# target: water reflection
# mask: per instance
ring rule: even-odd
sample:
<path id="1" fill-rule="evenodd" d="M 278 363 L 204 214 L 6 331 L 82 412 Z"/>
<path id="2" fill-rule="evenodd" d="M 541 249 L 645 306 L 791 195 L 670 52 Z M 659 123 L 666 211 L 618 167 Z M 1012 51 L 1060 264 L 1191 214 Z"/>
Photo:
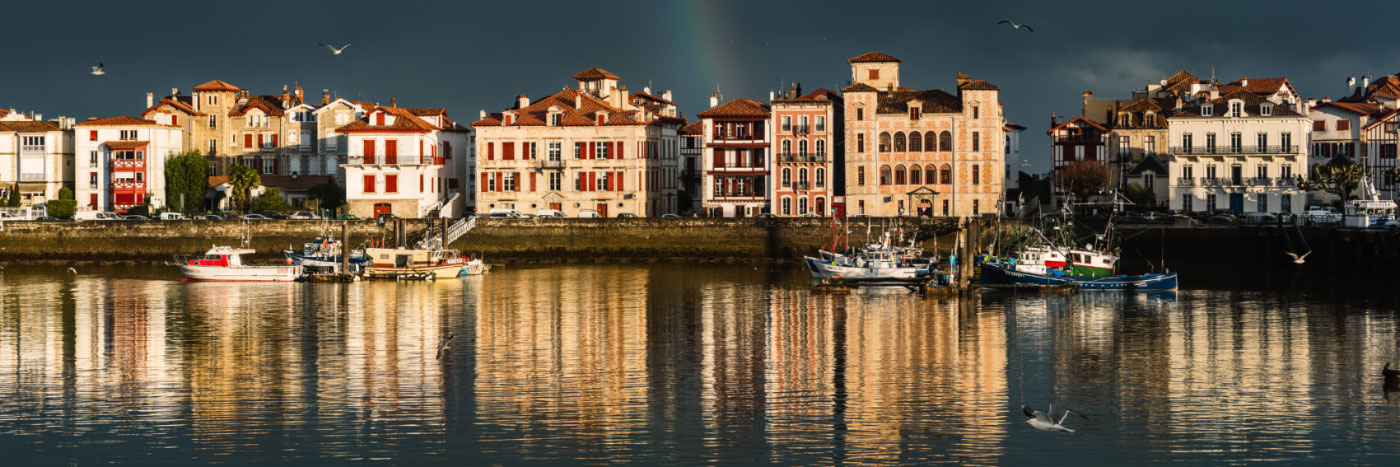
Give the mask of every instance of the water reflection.
<path id="1" fill-rule="evenodd" d="M 1233 292 L 1187 292 L 1169 295 L 1021 295 L 990 292 L 979 297 L 923 298 L 897 290 L 848 294 L 810 293 L 799 271 L 726 266 L 626 265 L 502 268 L 484 277 L 434 283 L 266 284 L 181 283 L 153 271 L 113 270 L 77 276 L 11 267 L 0 279 L 0 451 L 24 453 L 23 463 L 97 463 L 293 462 L 338 464 L 378 458 L 410 463 L 627 462 L 837 464 L 952 462 L 970 464 L 1192 461 L 1218 462 L 1336 460 L 1381 464 L 1400 451 L 1388 425 L 1400 412 L 1400 399 L 1382 392 L 1378 368 L 1386 360 L 1400 361 L 1400 323 L 1394 312 L 1285 295 Z M 1051 402 L 1088 413 L 1075 436 L 1055 437 L 1020 424 L 1020 404 L 1043 408 Z M 458 336 L 444 358 L 434 358 L 442 337 L 449 329 Z"/>

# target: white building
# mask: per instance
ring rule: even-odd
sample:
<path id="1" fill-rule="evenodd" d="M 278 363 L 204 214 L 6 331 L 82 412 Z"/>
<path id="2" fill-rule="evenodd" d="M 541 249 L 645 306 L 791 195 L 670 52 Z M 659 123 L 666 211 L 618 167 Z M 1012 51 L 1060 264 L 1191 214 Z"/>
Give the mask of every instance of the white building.
<path id="1" fill-rule="evenodd" d="M 61 117 L 52 121 L 42 121 L 42 115 L 27 115 L 16 112 L 7 112 L 0 120 L 0 190 L 7 198 L 12 192 L 21 195 L 21 206 L 33 206 L 58 197 L 58 193 L 65 183 L 73 182 L 73 144 L 72 119 Z"/>
<path id="2" fill-rule="evenodd" d="M 130 116 L 89 120 L 75 125 L 75 151 L 82 156 L 76 158 L 75 200 L 79 211 L 109 211 L 122 212 L 142 204 L 149 197 L 151 207 L 160 208 L 168 202 L 165 192 L 165 164 L 168 159 L 183 152 L 183 136 L 181 127 Z"/>
<path id="3" fill-rule="evenodd" d="M 466 206 L 466 196 L 460 176 L 468 170 L 461 167 L 469 163 L 470 130 L 448 119 L 445 110 L 440 108 L 407 108 L 379 106 L 369 110 L 363 118 L 336 129 L 336 133 L 345 135 L 348 151 L 347 163 L 342 166 L 345 173 L 346 212 L 361 217 L 377 217 L 386 213 L 406 218 L 443 217 L 460 217 Z"/>
<path id="4" fill-rule="evenodd" d="M 1168 166 L 1170 174 L 1170 208 L 1185 211 L 1212 211 L 1301 213 L 1305 207 L 1304 193 L 1298 185 L 1307 172 L 1306 137 L 1312 121 L 1294 110 L 1288 101 L 1275 95 L 1268 99 L 1243 90 L 1222 96 L 1213 88 L 1209 97 L 1201 97 L 1175 112 L 1168 120 L 1171 160 Z"/>

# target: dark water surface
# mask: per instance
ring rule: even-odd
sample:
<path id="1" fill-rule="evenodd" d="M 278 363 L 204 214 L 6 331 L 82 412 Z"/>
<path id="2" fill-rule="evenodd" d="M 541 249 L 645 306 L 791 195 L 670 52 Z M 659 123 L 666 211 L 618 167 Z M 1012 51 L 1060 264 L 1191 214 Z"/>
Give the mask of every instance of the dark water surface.
<path id="1" fill-rule="evenodd" d="M 1400 393 L 1386 395 L 1378 371 L 1386 360 L 1400 361 L 1400 323 L 1393 308 L 1299 292 L 1186 291 L 1168 295 L 984 295 L 979 298 L 923 298 L 896 290 L 853 294 L 811 293 L 803 271 L 789 267 L 636 265 L 499 268 L 486 276 L 434 283 L 266 284 L 182 283 L 166 267 L 91 267 L 76 274 L 10 265 L 0 281 L 0 464 L 415 464 L 485 465 L 606 463 L 689 464 L 737 463 L 838 464 L 946 462 L 1029 465 L 1258 462 L 1400 464 Z M 1023 423 L 1022 403 L 1044 409 L 1051 402 L 1087 413 L 1091 420 L 1071 420 L 1072 436 L 1037 431 Z M 442 335 L 456 334 L 444 359 L 434 358 Z"/>

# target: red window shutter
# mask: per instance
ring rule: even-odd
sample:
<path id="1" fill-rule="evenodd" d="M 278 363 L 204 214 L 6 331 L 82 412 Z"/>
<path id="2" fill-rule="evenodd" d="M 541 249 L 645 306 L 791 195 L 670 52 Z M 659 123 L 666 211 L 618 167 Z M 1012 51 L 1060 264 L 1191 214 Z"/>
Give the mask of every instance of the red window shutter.
<path id="1" fill-rule="evenodd" d="M 419 176 L 419 185 L 418 183 L 419 191 L 420 193 L 424 191 L 423 187 L 424 177 L 422 173 L 420 173 Z"/>
<path id="2" fill-rule="evenodd" d="M 90 202 L 89 204 L 93 209 L 97 209 L 98 199 L 98 195 L 95 193 L 91 193 L 90 196 Z"/>
<path id="3" fill-rule="evenodd" d="M 364 139 L 363 142 L 363 155 L 367 157 L 375 156 L 375 141 L 372 139 Z"/>
<path id="4" fill-rule="evenodd" d="M 385 120 L 384 115 L 381 111 L 380 113 L 376 113 L 376 125 L 381 126 L 385 125 Z"/>
<path id="5" fill-rule="evenodd" d="M 178 126 L 178 116 L 172 115 L 171 120 L 171 125 L 174 126 Z"/>
<path id="6" fill-rule="evenodd" d="M 617 142 L 617 154 L 616 159 L 624 159 L 624 152 L 625 144 L 622 142 Z"/>
<path id="7" fill-rule="evenodd" d="M 588 174 L 589 181 L 588 182 L 588 191 L 596 191 L 596 173 L 590 171 Z"/>
<path id="8" fill-rule="evenodd" d="M 638 184 L 639 190 L 641 187 L 645 187 L 645 177 L 646 173 L 644 172 L 638 172 Z"/>
<path id="9" fill-rule="evenodd" d="M 617 184 L 617 191 L 625 191 L 625 180 L 623 171 L 616 171 L 616 177 L 618 181 Z"/>
<path id="10" fill-rule="evenodd" d="M 535 193 L 536 189 L 536 173 L 532 172 L 530 174 L 530 191 Z"/>
<path id="11" fill-rule="evenodd" d="M 514 142 L 503 142 L 503 160 L 514 160 Z"/>
<path id="12" fill-rule="evenodd" d="M 386 152 L 386 156 L 393 157 L 397 156 L 397 140 L 387 139 L 385 142 Z"/>
<path id="13" fill-rule="evenodd" d="M 614 153 L 614 142 L 605 142 L 605 159 L 611 159 L 615 158 Z"/>
<path id="14" fill-rule="evenodd" d="M 274 147 L 279 147 L 279 135 L 277 134 L 273 134 L 271 140 L 273 148 Z"/>
<path id="15" fill-rule="evenodd" d="M 363 193 L 374 193 L 375 187 L 375 175 L 364 175 L 363 189 Z"/>
<path id="16" fill-rule="evenodd" d="M 98 137 L 98 132 L 95 130 L 91 130 L 90 133 L 90 141 L 97 141 Z"/>
<path id="17" fill-rule="evenodd" d="M 258 134 L 257 137 L 257 147 L 261 148 L 264 144 L 264 135 L 262 134 Z"/>
<path id="18" fill-rule="evenodd" d="M 588 150 L 585 159 L 596 159 L 596 142 L 589 142 L 587 145 Z"/>
<path id="19" fill-rule="evenodd" d="M 397 180 L 397 175 L 389 174 L 385 174 L 385 189 L 386 193 L 398 193 Z"/>
<path id="20" fill-rule="evenodd" d="M 251 134 L 245 134 L 245 149 L 249 149 L 253 147 L 253 135 Z"/>
<path id="21" fill-rule="evenodd" d="M 497 191 L 504 191 L 503 186 L 503 172 L 495 172 L 495 176 Z"/>
<path id="22" fill-rule="evenodd" d="M 479 188 L 480 192 L 487 192 L 488 187 L 489 183 L 489 173 L 481 173 L 481 182 Z"/>
<path id="23" fill-rule="evenodd" d="M 280 159 L 274 159 L 273 162 L 273 174 L 280 174 Z"/>
<path id="24" fill-rule="evenodd" d="M 519 172 L 512 173 L 512 178 L 515 191 L 519 192 L 522 191 L 522 185 L 520 176 Z"/>

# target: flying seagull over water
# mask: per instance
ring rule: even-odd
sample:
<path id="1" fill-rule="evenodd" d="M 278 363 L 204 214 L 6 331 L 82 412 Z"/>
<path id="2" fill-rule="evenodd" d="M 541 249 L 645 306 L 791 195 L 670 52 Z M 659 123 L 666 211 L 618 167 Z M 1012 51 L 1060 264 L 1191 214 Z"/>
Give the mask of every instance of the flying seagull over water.
<path id="1" fill-rule="evenodd" d="M 997 24 L 1010 24 L 1014 29 L 1018 30 L 1024 28 L 1029 32 L 1033 32 L 1033 30 L 1028 23 L 1019 23 L 1019 24 L 1009 20 L 1002 20 Z"/>
<path id="2" fill-rule="evenodd" d="M 1063 423 L 1071 412 L 1087 420 L 1088 418 L 1082 414 L 1066 408 L 1058 421 L 1051 418 L 1051 416 L 1023 405 L 1022 409 L 1027 418 L 1026 423 L 1039 430 L 1046 431 L 1053 431 L 1065 433 L 1074 433 L 1075 430 L 1064 427 Z M 1049 409 L 1050 413 L 1054 413 L 1052 404 Z"/>
<path id="3" fill-rule="evenodd" d="M 1301 256 L 1295 253 L 1286 251 L 1285 253 L 1290 256 L 1295 264 L 1305 264 L 1305 258 L 1310 255 L 1311 251 L 1305 252 Z"/>
<path id="4" fill-rule="evenodd" d="M 454 336 L 454 335 L 450 330 L 440 344 L 437 351 L 435 359 L 441 360 L 446 350 L 450 349 L 450 342 Z"/>
<path id="5" fill-rule="evenodd" d="M 71 274 L 72 274 L 76 275 L 77 273 L 76 269 L 72 267 L 70 267 L 66 270 Z"/>
<path id="6" fill-rule="evenodd" d="M 99 63 L 99 64 L 91 67 L 91 74 L 94 75 L 100 76 L 105 74 L 104 67 L 104 63 Z"/>
<path id="7" fill-rule="evenodd" d="M 347 48 L 352 44 L 348 43 L 343 46 L 338 48 L 331 45 L 321 43 L 317 45 L 327 48 L 332 51 L 333 55 L 339 55 Z"/>

